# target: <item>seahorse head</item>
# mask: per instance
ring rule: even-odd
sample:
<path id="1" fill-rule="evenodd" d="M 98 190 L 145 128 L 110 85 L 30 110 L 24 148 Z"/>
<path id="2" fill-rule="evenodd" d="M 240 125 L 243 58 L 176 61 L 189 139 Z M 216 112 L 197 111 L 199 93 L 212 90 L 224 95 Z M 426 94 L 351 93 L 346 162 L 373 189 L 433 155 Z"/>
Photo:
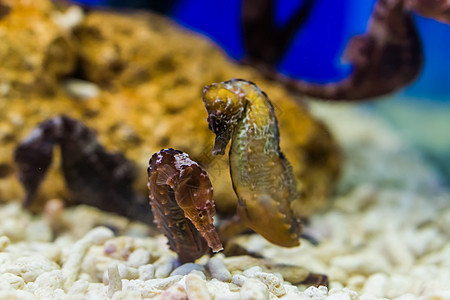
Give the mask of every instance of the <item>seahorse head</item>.
<path id="1" fill-rule="evenodd" d="M 214 148 L 212 152 L 215 155 L 224 155 L 226 147 L 232 135 L 234 129 L 241 117 L 245 108 L 245 97 L 246 95 L 243 89 L 243 85 L 248 85 L 247 81 L 236 79 L 232 79 L 232 80 L 220 83 L 215 83 L 204 88 L 203 95 L 203 99 L 208 115 L 207 121 L 211 130 L 216 135 Z"/>

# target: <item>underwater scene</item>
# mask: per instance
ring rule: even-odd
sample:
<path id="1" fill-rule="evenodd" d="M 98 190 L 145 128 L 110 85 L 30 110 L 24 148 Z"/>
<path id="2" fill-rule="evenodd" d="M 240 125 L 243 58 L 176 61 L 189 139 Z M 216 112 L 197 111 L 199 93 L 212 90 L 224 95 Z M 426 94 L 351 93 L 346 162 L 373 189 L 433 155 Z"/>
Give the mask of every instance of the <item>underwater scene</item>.
<path id="1" fill-rule="evenodd" d="M 0 299 L 301 299 L 305 300 L 450 299 L 450 0 L 241 0 L 219 1 L 193 0 L 0 0 Z"/>

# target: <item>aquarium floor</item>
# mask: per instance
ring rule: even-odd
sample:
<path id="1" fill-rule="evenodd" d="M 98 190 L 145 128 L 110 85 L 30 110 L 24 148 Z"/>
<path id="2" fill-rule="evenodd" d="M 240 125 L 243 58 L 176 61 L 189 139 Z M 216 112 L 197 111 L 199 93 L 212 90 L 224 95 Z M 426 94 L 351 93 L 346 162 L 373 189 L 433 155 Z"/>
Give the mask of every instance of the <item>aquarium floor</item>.
<path id="1" fill-rule="evenodd" d="M 329 289 L 291 285 L 278 274 L 268 273 L 257 267 L 239 272 L 227 270 L 227 259 L 220 254 L 212 259 L 203 256 L 196 264 L 189 264 L 175 268 L 173 254 L 168 250 L 163 236 L 147 237 L 147 228 L 120 217 L 108 215 L 84 206 L 63 210 L 58 199 L 51 199 L 42 216 L 33 216 L 23 210 L 17 202 L 2 205 L 0 209 L 0 299 L 19 299 L 124 299 L 157 298 L 183 299 L 186 295 L 193 299 L 314 299 L 450 299 L 450 196 L 439 175 L 423 157 L 421 153 L 385 122 L 372 112 L 349 105 L 314 104 L 311 108 L 314 113 L 328 124 L 342 148 L 345 166 L 333 201 L 327 209 L 309 218 L 304 232 L 319 242 L 316 246 L 305 240 L 296 248 L 282 248 L 273 246 L 257 235 L 244 236 L 239 240 L 248 250 L 255 251 L 276 262 L 299 265 L 311 271 L 328 275 L 330 282 Z M 111 228 L 125 234 L 116 236 Z M 98 224 L 111 224 L 109 229 Z"/>

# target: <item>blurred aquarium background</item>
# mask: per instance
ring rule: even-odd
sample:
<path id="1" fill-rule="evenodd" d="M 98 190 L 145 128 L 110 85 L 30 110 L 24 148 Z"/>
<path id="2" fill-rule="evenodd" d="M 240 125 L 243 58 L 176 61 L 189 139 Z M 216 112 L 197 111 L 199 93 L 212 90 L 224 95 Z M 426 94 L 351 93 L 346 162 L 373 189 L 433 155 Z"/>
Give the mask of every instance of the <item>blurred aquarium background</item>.
<path id="1" fill-rule="evenodd" d="M 312 15 L 307 20 L 304 27 L 299 30 L 291 44 L 290 48 L 277 68 L 284 74 L 314 82 L 336 81 L 345 77 L 350 73 L 350 67 L 341 61 L 341 56 L 348 40 L 356 34 L 364 33 L 372 8 L 377 0 L 344 0 L 340 1 L 328 0 L 318 0 L 313 9 Z M 244 47 L 242 41 L 241 18 L 240 13 L 242 0 L 230 0 L 226 2 L 201 0 L 168 0 L 164 1 L 148 0 L 134 0 L 130 1 L 110 0 L 76 0 L 75 3 L 93 7 L 113 7 L 117 9 L 130 8 L 145 8 L 155 10 L 168 15 L 183 26 L 208 36 L 224 49 L 230 57 L 239 60 L 244 56 Z M 424 17 L 416 16 L 416 21 L 424 46 L 425 62 L 421 77 L 402 93 L 407 96 L 425 98 L 436 101 L 450 101 L 450 26 Z M 278 0 L 275 13 L 277 22 L 281 25 L 290 17 L 290 13 L 302 4 L 303 0 Z"/>
<path id="2" fill-rule="evenodd" d="M 382 115 L 420 148 L 429 159 L 435 162 L 436 167 L 443 173 L 449 183 L 450 175 L 450 26 L 437 21 L 416 15 L 415 19 L 423 45 L 424 61 L 422 72 L 414 83 L 393 95 L 389 95 L 380 101 L 372 101 L 362 104 Z M 288 76 L 314 82 L 332 82 L 345 78 L 351 71 L 351 66 L 342 62 L 341 57 L 347 43 L 352 36 L 364 33 L 373 7 L 377 0 L 317 0 L 310 15 L 302 28 L 298 30 L 284 57 L 277 66 L 277 70 Z M 242 0 L 214 1 L 202 0 L 132 0 L 128 1 L 114 0 L 74 0 L 73 2 L 89 8 L 110 8 L 120 10 L 136 8 L 154 10 L 169 16 L 182 26 L 205 35 L 217 43 L 232 59 L 239 60 L 243 58 L 244 51 L 241 21 L 241 8 Z M 291 14 L 305 0 L 277 0 L 275 13 L 276 22 L 281 25 L 289 18 Z"/>

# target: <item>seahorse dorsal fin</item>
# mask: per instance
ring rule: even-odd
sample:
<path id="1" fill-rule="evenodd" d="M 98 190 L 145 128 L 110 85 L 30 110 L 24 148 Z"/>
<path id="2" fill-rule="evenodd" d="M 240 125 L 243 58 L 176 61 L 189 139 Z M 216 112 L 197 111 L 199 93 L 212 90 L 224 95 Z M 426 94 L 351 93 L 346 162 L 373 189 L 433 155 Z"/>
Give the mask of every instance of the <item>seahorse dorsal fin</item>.
<path id="1" fill-rule="evenodd" d="M 178 174 L 177 170 L 174 169 L 174 168 L 167 164 L 165 164 L 160 167 L 158 167 L 158 174 L 156 180 L 156 184 L 159 185 L 164 185 L 169 183 L 169 181 L 175 179 Z"/>

